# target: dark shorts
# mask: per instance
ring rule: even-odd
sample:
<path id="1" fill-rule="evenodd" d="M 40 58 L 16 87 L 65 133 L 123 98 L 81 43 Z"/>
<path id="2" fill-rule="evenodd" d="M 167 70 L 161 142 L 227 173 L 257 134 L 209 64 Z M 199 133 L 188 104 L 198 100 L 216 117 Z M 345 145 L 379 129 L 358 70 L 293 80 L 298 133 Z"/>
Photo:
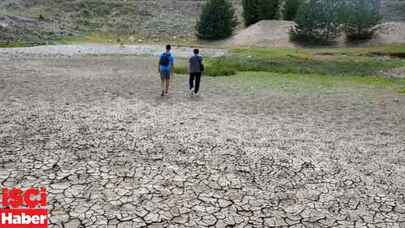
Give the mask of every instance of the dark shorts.
<path id="1" fill-rule="evenodd" d="M 161 70 L 160 73 L 161 79 L 164 80 L 169 80 L 170 78 L 171 73 L 170 70 Z"/>

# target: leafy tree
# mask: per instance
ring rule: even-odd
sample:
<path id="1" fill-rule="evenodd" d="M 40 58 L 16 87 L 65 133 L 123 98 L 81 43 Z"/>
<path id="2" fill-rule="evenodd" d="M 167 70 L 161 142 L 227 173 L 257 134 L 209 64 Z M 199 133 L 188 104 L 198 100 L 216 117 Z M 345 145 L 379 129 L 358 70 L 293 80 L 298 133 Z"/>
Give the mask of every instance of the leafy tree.
<path id="1" fill-rule="evenodd" d="M 284 8 L 284 14 L 283 16 L 284 20 L 294 20 L 297 14 L 297 12 L 299 8 L 300 4 L 303 1 L 301 0 L 286 0 Z"/>
<path id="2" fill-rule="evenodd" d="M 278 10 L 279 8 L 279 0 L 242 0 L 243 11 L 243 15 L 246 27 L 257 22 L 261 20 L 267 20 L 276 19 Z"/>
<path id="3" fill-rule="evenodd" d="M 216 40 L 226 38 L 232 35 L 233 31 L 237 24 L 237 20 L 235 15 L 235 11 L 231 3 L 227 0 L 209 0 L 204 6 L 201 14 L 196 26 L 197 34 L 196 34 L 199 39 L 208 40 Z"/>
<path id="4" fill-rule="evenodd" d="M 339 17 L 342 24 L 348 40 L 362 40 L 371 38 L 373 36 L 373 32 L 372 28 L 380 22 L 382 18 L 380 14 L 380 0 L 346 0 L 340 12 Z"/>
<path id="5" fill-rule="evenodd" d="M 302 3 L 297 13 L 295 20 L 296 26 L 291 30 L 290 35 L 291 40 L 296 41 L 300 41 L 319 44 L 326 44 L 332 42 L 339 35 L 339 31 L 338 12 L 340 11 L 341 3 L 340 1 L 332 0 L 310 0 L 307 2 Z"/>

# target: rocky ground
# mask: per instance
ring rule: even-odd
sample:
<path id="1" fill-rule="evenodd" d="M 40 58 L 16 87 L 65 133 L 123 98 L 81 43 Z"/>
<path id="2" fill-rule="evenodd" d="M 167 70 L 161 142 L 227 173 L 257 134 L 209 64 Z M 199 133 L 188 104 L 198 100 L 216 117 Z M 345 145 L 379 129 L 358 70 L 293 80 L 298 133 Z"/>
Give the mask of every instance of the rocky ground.
<path id="1" fill-rule="evenodd" d="M 10 57 L 20 58 L 27 55 L 34 56 L 42 58 L 46 57 L 53 58 L 57 58 L 92 55 L 134 55 L 157 56 L 165 50 L 165 45 L 149 44 L 128 45 L 92 44 L 65 45 L 47 45 L 23 48 L 0 48 L 0 54 Z M 225 55 L 229 52 L 225 49 L 213 48 L 200 48 L 203 53 L 204 51 L 204 56 L 211 57 L 217 57 Z M 175 57 L 184 58 L 190 57 L 193 52 L 193 48 L 185 47 L 180 47 L 172 46 L 175 50 Z"/>
<path id="2" fill-rule="evenodd" d="M 375 90 L 360 94 L 361 89 L 345 93 L 292 95 L 270 90 L 245 90 L 242 83 L 229 78 L 203 78 L 202 97 L 185 97 L 186 77 L 177 76 L 170 97 L 160 98 L 155 61 L 149 57 L 113 56 L 61 56 L 6 53 L 0 54 L 0 179 L 2 186 L 46 186 L 49 192 L 50 227 L 76 228 L 81 227 L 308 227 L 405 227 L 405 99 L 394 100 L 394 95 Z"/>

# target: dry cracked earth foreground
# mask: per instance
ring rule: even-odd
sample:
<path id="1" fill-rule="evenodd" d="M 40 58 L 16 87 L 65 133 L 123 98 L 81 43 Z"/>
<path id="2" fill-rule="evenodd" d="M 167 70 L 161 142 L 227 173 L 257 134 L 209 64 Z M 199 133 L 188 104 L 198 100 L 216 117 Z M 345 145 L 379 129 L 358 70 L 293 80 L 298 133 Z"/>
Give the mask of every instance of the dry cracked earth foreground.
<path id="1" fill-rule="evenodd" d="M 258 91 L 254 94 L 243 93 L 241 88 L 230 86 L 232 78 L 204 78 L 201 98 L 191 98 L 184 95 L 186 78 L 181 76 L 176 79 L 174 93 L 168 98 L 159 98 L 159 83 L 154 62 L 146 57 L 90 57 L 46 58 L 23 56 L 0 55 L 0 105 L 0 181 L 3 186 L 47 186 L 48 192 L 51 227 L 220 227 L 405 227 L 405 121 L 404 98 L 398 103 L 393 102 L 390 94 L 380 95 L 374 99 L 354 94 L 316 95 L 291 96 L 269 91 Z"/>

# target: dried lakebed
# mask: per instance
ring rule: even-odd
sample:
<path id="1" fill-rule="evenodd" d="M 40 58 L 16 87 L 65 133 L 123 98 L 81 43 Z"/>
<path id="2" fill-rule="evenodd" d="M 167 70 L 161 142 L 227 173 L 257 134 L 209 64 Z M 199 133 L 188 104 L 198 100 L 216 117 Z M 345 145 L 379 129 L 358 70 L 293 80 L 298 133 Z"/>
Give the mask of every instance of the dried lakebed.
<path id="1" fill-rule="evenodd" d="M 0 54 L 4 55 L 21 57 L 27 55 L 41 57 L 63 57 L 70 56 L 93 55 L 136 55 L 157 56 L 165 49 L 164 45 L 146 45 L 141 44 L 135 45 L 120 45 L 98 44 L 94 44 L 88 43 L 90 44 L 64 45 L 48 45 L 31 47 L 15 48 L 0 48 Z M 202 52 L 207 56 L 216 57 L 225 55 L 228 52 L 224 49 L 202 48 Z M 193 48 L 183 47 L 174 47 L 176 57 L 189 57 L 193 52 Z"/>
<path id="2" fill-rule="evenodd" d="M 342 227 L 405 227 L 405 121 L 404 98 L 395 103 L 391 94 L 370 94 L 373 98 L 352 94 L 310 95 L 294 96 L 266 90 L 246 94 L 229 78 L 204 78 L 201 98 L 185 97 L 186 77 L 178 76 L 175 80 L 174 89 L 170 97 L 161 99 L 155 61 L 149 57 L 109 56 L 76 56 L 60 58 L 50 58 L 27 55 L 19 56 L 2 53 L 0 57 L 0 179 L 2 186 L 47 186 L 51 227 L 69 228 L 82 227 Z"/>

